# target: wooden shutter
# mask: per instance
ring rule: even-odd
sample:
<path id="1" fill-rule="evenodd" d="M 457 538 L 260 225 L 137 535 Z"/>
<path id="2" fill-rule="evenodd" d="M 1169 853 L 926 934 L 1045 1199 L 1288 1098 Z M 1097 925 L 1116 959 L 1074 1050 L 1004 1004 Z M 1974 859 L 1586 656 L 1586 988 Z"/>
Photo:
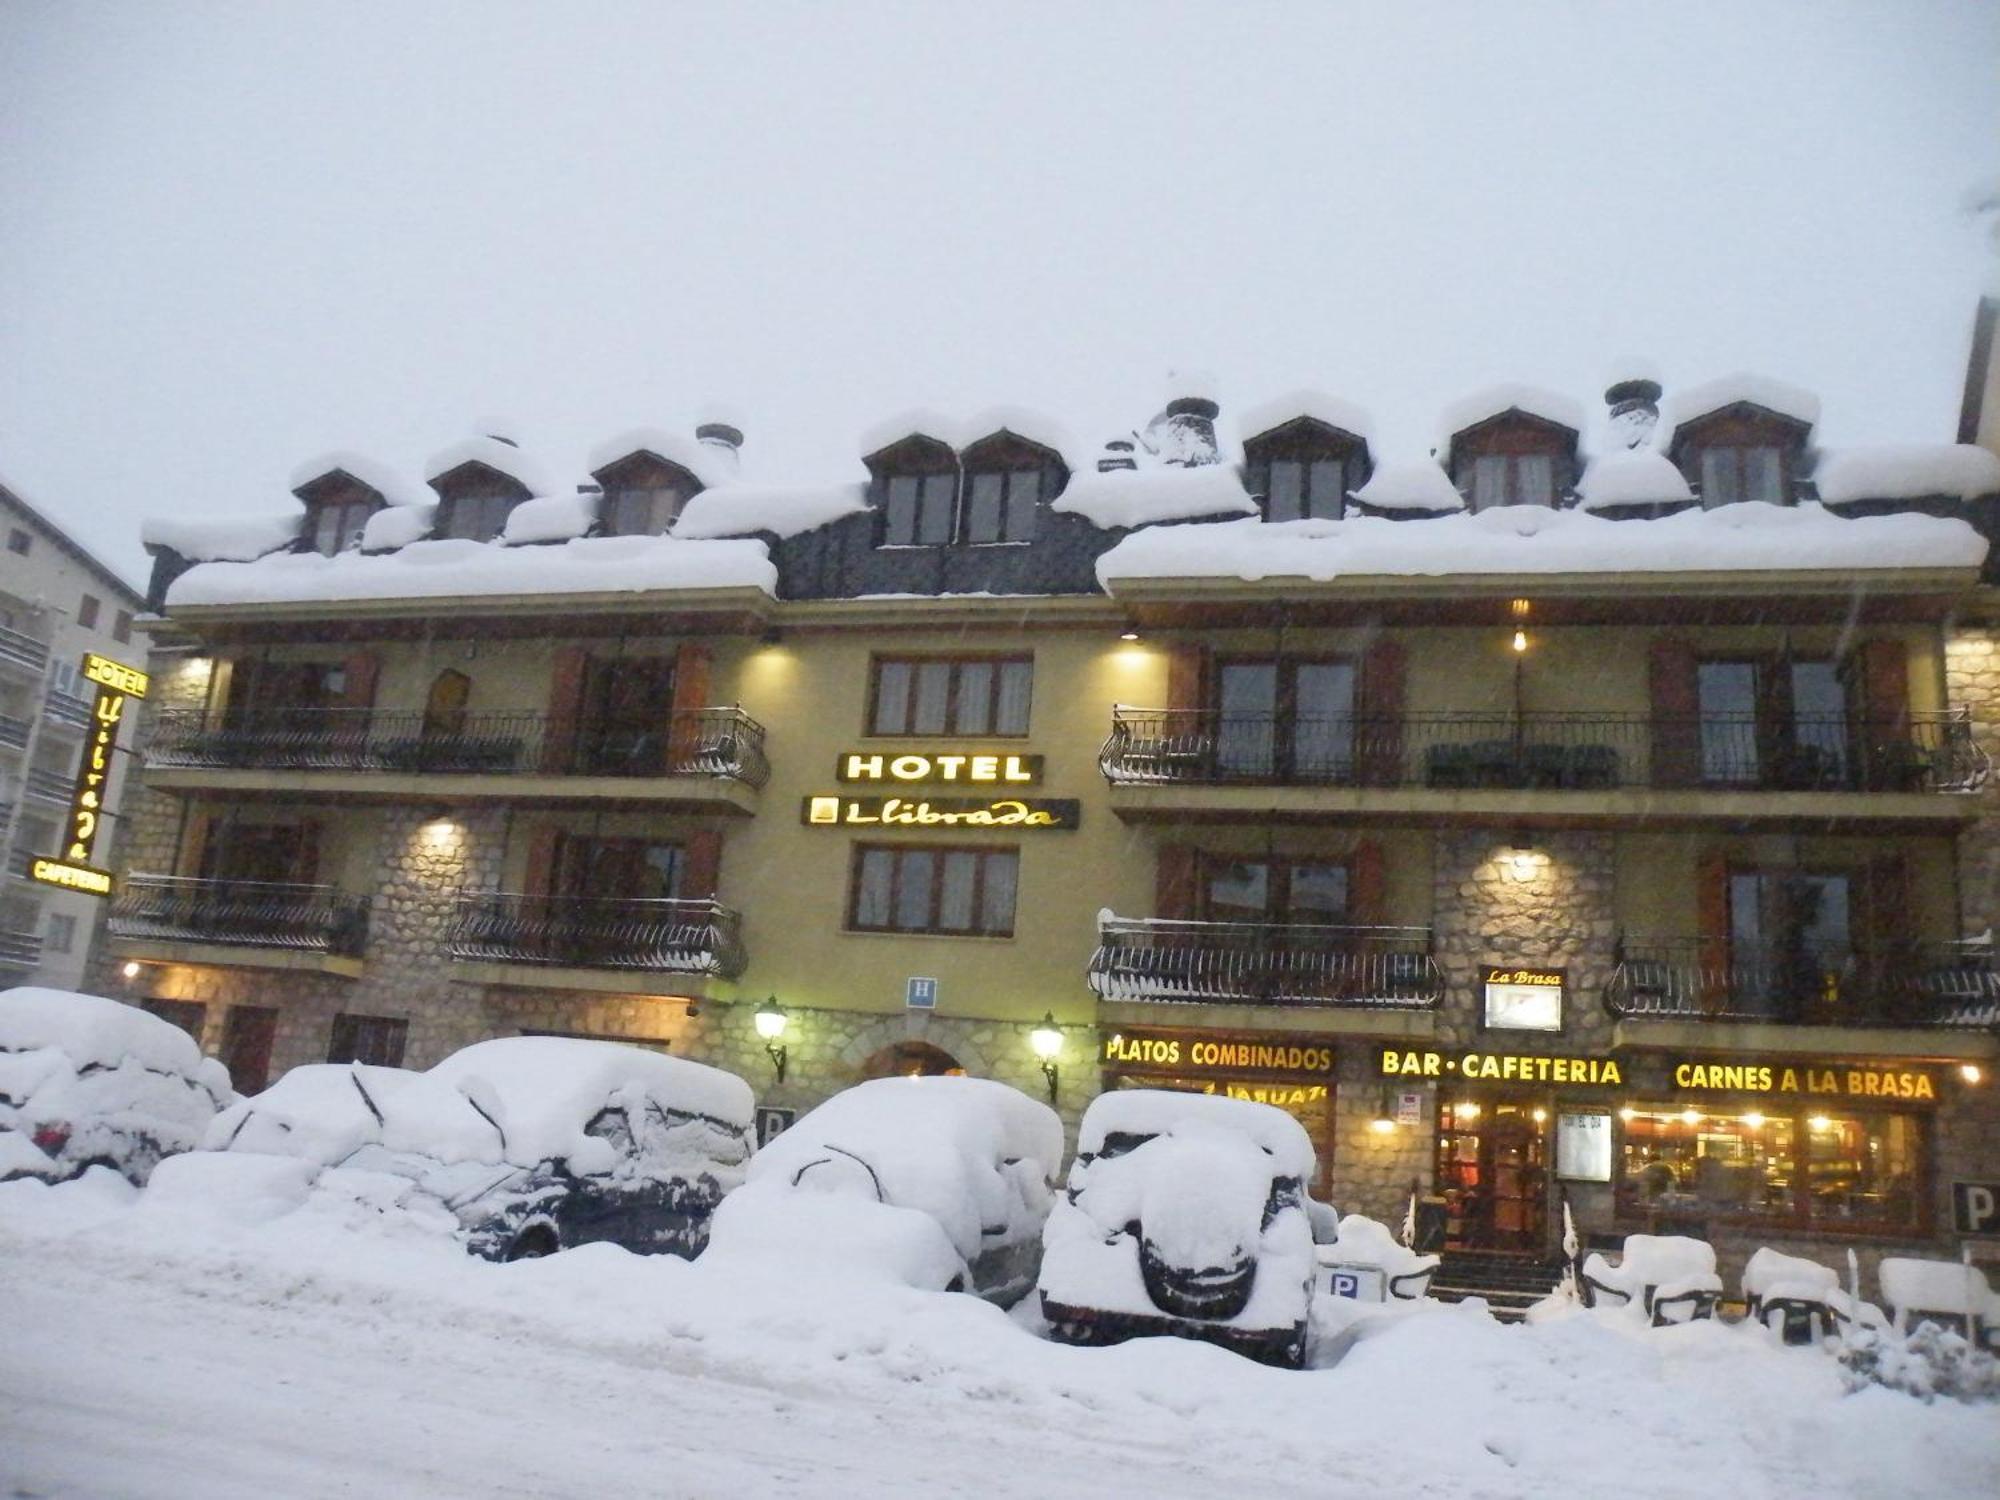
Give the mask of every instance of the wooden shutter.
<path id="1" fill-rule="evenodd" d="M 1900 639 L 1877 639 L 1864 642 L 1856 653 L 1861 719 L 1860 741 L 1864 784 L 1876 789 L 1900 789 L 1912 779 L 1908 773 L 1917 763 L 1911 740 L 1907 649 Z"/>
<path id="2" fill-rule="evenodd" d="M 373 706 L 380 666 L 380 655 L 372 651 L 361 651 L 350 655 L 344 663 L 344 681 L 342 698 L 338 706 L 350 709 L 367 709 Z"/>
<path id="3" fill-rule="evenodd" d="M 1853 1000 L 1874 1020 L 1916 1020 L 1908 1014 L 1916 997 L 1918 958 L 1907 858 L 1900 851 L 1891 851 L 1871 859 L 1863 875 L 1863 900 L 1856 946 L 1863 992 Z"/>
<path id="4" fill-rule="evenodd" d="M 700 710 L 710 707 L 711 649 L 705 642 L 683 642 L 676 652 L 671 699 L 671 716 L 669 734 L 669 771 L 691 771 L 703 745 L 710 738 Z"/>
<path id="5" fill-rule="evenodd" d="M 702 829 L 691 835 L 685 842 L 683 870 L 680 893 L 681 898 L 692 900 L 713 900 L 718 898 L 722 842 L 721 831 L 713 829 Z"/>
<path id="6" fill-rule="evenodd" d="M 1698 975 L 1696 992 L 1704 1009 L 1715 1013 L 1728 1003 L 1731 989 L 1730 972 L 1732 957 L 1730 940 L 1729 869 L 1726 855 L 1718 850 L 1702 855 L 1697 872 Z"/>
<path id="7" fill-rule="evenodd" d="M 317 880 L 322 826 L 320 819 L 310 818 L 302 821 L 297 827 L 290 873 L 290 879 L 299 884 L 312 884 Z"/>
<path id="8" fill-rule="evenodd" d="M 1175 641 L 1166 650 L 1168 671 L 1166 708 L 1171 711 L 1195 711 L 1204 707 L 1207 652 L 1198 642 Z M 1170 726 L 1169 733 L 1184 732 Z"/>
<path id="9" fill-rule="evenodd" d="M 544 897 L 553 894 L 562 837 L 561 831 L 553 826 L 537 826 L 530 835 L 523 888 L 525 894 Z"/>
<path id="10" fill-rule="evenodd" d="M 1362 839 L 1355 846 L 1349 866 L 1349 920 L 1358 926 L 1384 926 L 1386 919 L 1385 871 L 1382 847 L 1376 839 Z"/>
<path id="11" fill-rule="evenodd" d="M 1156 858 L 1155 917 L 1170 920 L 1189 920 L 1195 916 L 1197 904 L 1198 862 L 1197 850 L 1187 846 L 1169 844 L 1158 847 Z"/>
<path id="12" fill-rule="evenodd" d="M 1402 782 L 1406 650 L 1400 641 L 1380 637 L 1369 646 L 1361 660 L 1358 698 L 1360 707 L 1356 729 L 1356 763 L 1358 778 L 1363 785 L 1394 786 Z"/>
<path id="13" fill-rule="evenodd" d="M 575 765 L 581 711 L 589 657 L 583 647 L 571 645 L 557 648 L 552 657 L 549 703 L 542 757 L 542 767 L 545 772 L 558 773 L 572 769 Z"/>
<path id="14" fill-rule="evenodd" d="M 1699 784 L 1701 765 L 1697 660 L 1691 644 L 1678 637 L 1657 637 L 1649 650 L 1649 688 L 1651 715 L 1651 785 L 1657 787 L 1684 787 Z"/>
<path id="15" fill-rule="evenodd" d="M 190 805 L 185 814 L 182 825 L 175 873 L 185 877 L 205 877 L 214 817 L 209 809 Z"/>

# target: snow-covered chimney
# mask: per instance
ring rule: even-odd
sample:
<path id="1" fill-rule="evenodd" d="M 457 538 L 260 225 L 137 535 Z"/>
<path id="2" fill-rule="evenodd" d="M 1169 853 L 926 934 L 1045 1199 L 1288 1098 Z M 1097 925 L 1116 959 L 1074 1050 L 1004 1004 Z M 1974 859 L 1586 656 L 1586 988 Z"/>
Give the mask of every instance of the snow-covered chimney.
<path id="1" fill-rule="evenodd" d="M 697 426 L 695 432 L 696 439 L 723 463 L 730 473 L 734 473 L 740 461 L 740 449 L 745 437 L 740 429 L 726 422 L 710 421 Z"/>
<path id="2" fill-rule="evenodd" d="M 1163 462 L 1190 467 L 1217 463 L 1219 459 L 1214 423 L 1219 411 L 1217 403 L 1204 397 L 1183 397 L 1169 401 L 1160 417 L 1156 418 L 1149 433 Z"/>
<path id="3" fill-rule="evenodd" d="M 1662 388 L 1658 382 L 1647 378 L 1619 380 L 1606 390 L 1605 398 L 1609 407 L 1609 424 L 1612 441 L 1625 450 L 1634 450 L 1650 445 L 1659 419 Z"/>
<path id="4" fill-rule="evenodd" d="M 1097 461 L 1097 467 L 1100 472 L 1130 471 L 1136 469 L 1135 444 L 1131 439 L 1111 439 L 1104 444 L 1104 452 Z"/>

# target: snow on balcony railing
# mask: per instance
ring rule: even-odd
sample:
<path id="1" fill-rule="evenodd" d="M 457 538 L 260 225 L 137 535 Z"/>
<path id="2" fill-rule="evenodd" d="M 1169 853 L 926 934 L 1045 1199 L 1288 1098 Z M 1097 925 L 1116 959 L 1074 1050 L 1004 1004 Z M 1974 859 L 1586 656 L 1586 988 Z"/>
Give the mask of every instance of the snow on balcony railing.
<path id="1" fill-rule="evenodd" d="M 655 900 L 495 893 L 460 897 L 457 923 L 450 947 L 452 956 L 463 960 L 733 977 L 745 966 L 738 913 L 711 900 Z"/>
<path id="2" fill-rule="evenodd" d="M 122 879 L 106 920 L 112 937 L 146 941 L 203 943 L 297 950 L 355 957 L 365 950 L 369 912 L 367 899 L 344 894 L 329 885 L 196 878 L 135 874 Z"/>
<path id="3" fill-rule="evenodd" d="M 1103 1000 L 1413 1009 L 1434 1009 L 1442 996 L 1443 980 L 1433 956 L 1429 928 L 1130 919 L 1101 914 L 1098 945 L 1086 974 L 1091 990 Z"/>

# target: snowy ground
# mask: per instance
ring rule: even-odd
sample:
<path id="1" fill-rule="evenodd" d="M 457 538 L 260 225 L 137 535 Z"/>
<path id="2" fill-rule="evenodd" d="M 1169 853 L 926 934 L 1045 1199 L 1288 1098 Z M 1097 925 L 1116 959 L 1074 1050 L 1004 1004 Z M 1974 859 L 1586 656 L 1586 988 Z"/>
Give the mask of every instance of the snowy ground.
<path id="1" fill-rule="evenodd" d="M 469 1262 L 448 1247 L 302 1211 L 259 1226 L 241 1205 L 219 1218 L 138 1202 L 121 1185 L 92 1181 L 52 1190 L 31 1183 L 0 1186 L 0 1492 L 10 1497 L 661 1496 L 1181 1495 L 1495 1497 L 1607 1494 L 1716 1500 L 2000 1494 L 2000 1408 L 1923 1403 L 1879 1389 L 1843 1396 L 1832 1361 L 1817 1351 L 1776 1348 L 1759 1330 L 1708 1325 L 1641 1333 L 1586 1316 L 1535 1328 L 1501 1328 L 1475 1309 L 1439 1310 L 1391 1321 L 1305 1375 L 1267 1370 L 1202 1346 L 1160 1340 L 1093 1352 L 1054 1347 L 972 1299 L 808 1279 L 764 1265 L 723 1269 L 595 1247 L 507 1267 Z"/>

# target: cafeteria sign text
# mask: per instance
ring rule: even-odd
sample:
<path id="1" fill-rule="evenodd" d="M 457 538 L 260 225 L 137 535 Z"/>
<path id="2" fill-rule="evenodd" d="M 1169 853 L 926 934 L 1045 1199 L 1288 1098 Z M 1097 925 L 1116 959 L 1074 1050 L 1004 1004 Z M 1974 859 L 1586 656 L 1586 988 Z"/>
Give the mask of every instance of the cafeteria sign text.
<path id="1" fill-rule="evenodd" d="M 128 699 L 145 698 L 149 685 L 148 673 L 90 652 L 84 654 L 81 676 L 96 685 L 89 716 L 89 734 L 70 799 L 61 854 L 54 856 L 34 856 L 29 865 L 30 878 L 40 883 L 102 897 L 112 894 L 112 874 L 89 863 L 103 820 L 103 797 L 108 782 L 116 738 Z"/>

